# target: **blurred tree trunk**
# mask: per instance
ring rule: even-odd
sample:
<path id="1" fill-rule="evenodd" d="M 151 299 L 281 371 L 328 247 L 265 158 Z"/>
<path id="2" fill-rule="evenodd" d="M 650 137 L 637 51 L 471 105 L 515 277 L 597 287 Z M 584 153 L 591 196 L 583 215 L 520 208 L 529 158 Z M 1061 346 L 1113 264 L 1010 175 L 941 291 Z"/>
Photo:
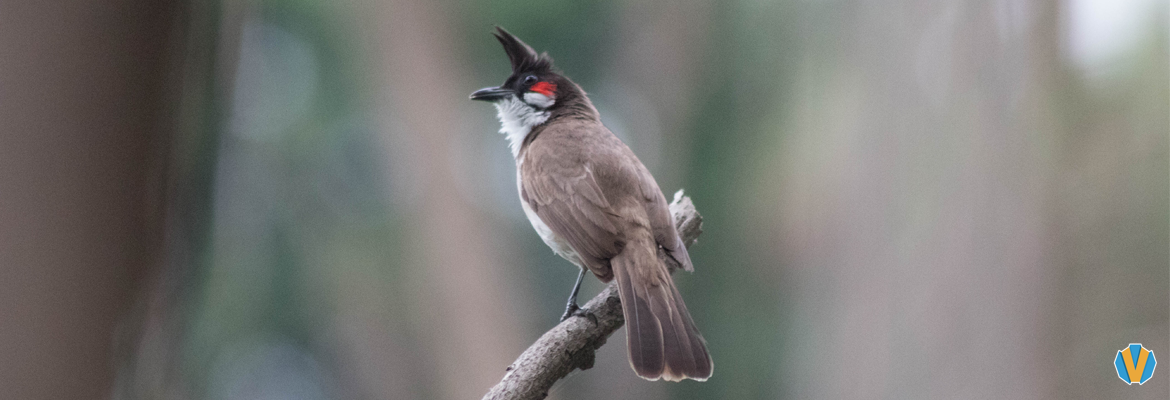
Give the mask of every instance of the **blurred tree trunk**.
<path id="1" fill-rule="evenodd" d="M 11 1 L 0 2 L 0 267 L 4 277 L 0 282 L 0 382 L 5 398 L 33 399 L 102 398 L 110 396 L 114 374 L 112 356 L 115 332 L 135 296 L 134 288 L 153 263 L 160 233 L 162 156 L 155 151 L 167 147 L 167 108 L 162 100 L 168 63 L 167 48 L 178 8 L 174 2 L 127 0 L 76 2 Z"/>
<path id="2" fill-rule="evenodd" d="M 617 41 L 612 44 L 614 54 L 608 74 L 613 85 L 602 88 L 617 92 L 608 97 L 626 104 L 614 104 L 614 110 L 606 110 L 620 116 L 627 131 L 617 133 L 628 138 L 639 157 L 654 173 L 661 187 L 668 192 L 676 190 L 683 178 L 684 166 L 689 164 L 690 131 L 695 108 L 702 102 L 697 98 L 699 86 L 708 81 L 703 77 L 710 65 L 708 58 L 714 55 L 709 46 L 715 45 L 713 35 L 715 5 L 710 1 L 667 2 L 659 1 L 623 1 L 618 7 Z"/>
<path id="3" fill-rule="evenodd" d="M 801 281 L 817 284 L 799 289 L 800 308 L 805 308 L 801 341 L 817 351 L 797 351 L 791 389 L 796 397 L 864 398 L 1042 398 L 1054 395 L 1057 370 L 1037 366 L 1051 364 L 1052 313 L 1056 306 L 1055 265 L 1047 207 L 1054 183 L 1052 77 L 1057 71 L 1051 49 L 1058 48 L 1055 0 L 1038 2 L 910 2 L 899 5 L 860 3 L 851 17 L 823 29 L 841 32 L 831 56 L 808 63 L 798 92 L 821 101 L 798 105 L 784 162 L 787 170 L 781 226 L 785 229 L 782 255 L 807 268 L 796 271 Z M 821 378 L 834 375 L 848 381 L 825 388 Z M 809 49 L 829 44 L 811 41 Z"/>
<path id="4" fill-rule="evenodd" d="M 420 358 L 428 365 L 412 366 L 413 370 L 423 368 L 438 387 L 429 388 L 441 398 L 478 398 L 502 376 L 505 368 L 526 345 L 517 311 L 497 305 L 517 303 L 508 295 L 515 279 L 506 273 L 520 269 L 504 266 L 501 260 L 501 238 L 489 224 L 483 207 L 473 203 L 487 199 L 470 189 L 477 187 L 459 179 L 468 176 L 459 160 L 468 158 L 463 151 L 479 151 L 466 145 L 481 142 L 467 136 L 485 134 L 482 128 L 471 129 L 465 118 L 473 104 L 466 97 L 476 87 L 455 55 L 464 53 L 458 48 L 454 15 L 447 10 L 453 5 L 445 1 L 406 0 L 373 3 L 373 19 L 380 89 L 376 104 L 386 147 L 387 167 L 412 181 L 400 189 L 413 191 L 404 197 L 417 201 L 410 208 L 418 212 L 408 216 L 407 246 L 411 253 L 402 262 L 409 278 L 409 324 L 426 357 Z"/>

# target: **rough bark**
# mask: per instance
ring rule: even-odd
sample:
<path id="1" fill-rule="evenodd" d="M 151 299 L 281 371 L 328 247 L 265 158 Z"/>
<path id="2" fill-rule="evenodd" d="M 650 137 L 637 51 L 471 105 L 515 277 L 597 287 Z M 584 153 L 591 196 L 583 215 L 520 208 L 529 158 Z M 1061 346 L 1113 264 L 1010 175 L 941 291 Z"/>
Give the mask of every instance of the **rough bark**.
<path id="1" fill-rule="evenodd" d="M 593 367 L 595 356 L 595 351 L 605 344 L 609 336 L 625 323 L 616 285 L 611 283 L 584 306 L 596 318 L 572 317 L 555 326 L 543 335 L 525 351 L 507 368 L 503 379 L 484 396 L 484 400 L 514 399 L 519 400 L 544 399 L 552 385 L 575 369 L 587 370 Z M 670 205 L 670 210 L 685 245 L 689 247 L 696 242 L 701 232 L 702 219 L 690 199 L 679 189 Z M 677 266 L 660 248 L 658 257 L 668 263 L 673 273 Z"/>

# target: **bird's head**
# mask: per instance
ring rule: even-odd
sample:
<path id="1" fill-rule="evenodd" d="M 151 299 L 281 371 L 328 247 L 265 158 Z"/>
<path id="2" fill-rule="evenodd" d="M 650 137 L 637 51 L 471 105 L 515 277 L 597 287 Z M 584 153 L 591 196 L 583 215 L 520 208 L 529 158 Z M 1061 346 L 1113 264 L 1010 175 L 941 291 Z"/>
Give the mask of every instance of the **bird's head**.
<path id="1" fill-rule="evenodd" d="M 546 53 L 538 54 L 528 45 L 502 28 L 497 26 L 493 34 L 503 46 L 511 63 L 512 73 L 500 86 L 483 88 L 472 93 L 469 97 L 473 100 L 489 101 L 494 103 L 509 102 L 521 103 L 537 112 L 547 110 L 558 105 L 558 99 L 575 85 L 553 69 L 551 58 Z"/>

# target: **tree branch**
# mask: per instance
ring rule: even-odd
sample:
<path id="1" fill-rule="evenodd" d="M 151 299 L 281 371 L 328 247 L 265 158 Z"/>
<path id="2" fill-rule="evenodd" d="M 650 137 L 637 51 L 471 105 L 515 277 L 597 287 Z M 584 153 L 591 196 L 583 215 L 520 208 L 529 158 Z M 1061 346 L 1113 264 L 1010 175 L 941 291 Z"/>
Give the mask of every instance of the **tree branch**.
<path id="1" fill-rule="evenodd" d="M 616 283 L 612 282 L 584 306 L 596 317 L 596 322 L 588 318 L 570 318 L 557 325 L 543 335 L 525 351 L 507 369 L 503 379 L 484 396 L 483 400 L 525 400 L 545 398 L 553 384 L 576 369 L 587 370 L 594 365 L 595 351 L 605 344 L 608 337 L 624 324 L 624 320 Z M 701 232 L 702 219 L 690 199 L 679 189 L 669 207 L 685 246 L 689 247 L 696 242 Z M 679 266 L 659 248 L 659 258 L 665 262 L 672 272 Z"/>

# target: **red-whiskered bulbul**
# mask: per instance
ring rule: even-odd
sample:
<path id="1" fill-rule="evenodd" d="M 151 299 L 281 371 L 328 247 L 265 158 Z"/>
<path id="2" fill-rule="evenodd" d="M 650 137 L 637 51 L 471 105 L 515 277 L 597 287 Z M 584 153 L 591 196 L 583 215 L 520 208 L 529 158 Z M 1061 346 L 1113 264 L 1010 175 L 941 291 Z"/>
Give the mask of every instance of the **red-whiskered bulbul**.
<path id="1" fill-rule="evenodd" d="M 698 331 L 664 263 L 657 256 L 659 247 L 687 271 L 693 270 L 689 255 L 677 232 L 665 198 L 651 174 L 630 149 L 599 121 L 599 114 L 581 88 L 554 69 L 547 54 L 537 54 L 531 47 L 498 26 L 494 34 L 510 58 L 512 73 L 503 85 L 476 90 L 469 98 L 493 102 L 517 164 L 518 186 L 522 208 L 540 237 L 557 254 L 581 268 L 562 319 L 585 314 L 575 302 L 586 269 L 606 283 L 616 278 L 627 328 L 628 359 L 638 376 L 651 380 L 680 381 L 687 378 L 702 381 L 710 377 L 714 368 L 704 339 Z"/>

